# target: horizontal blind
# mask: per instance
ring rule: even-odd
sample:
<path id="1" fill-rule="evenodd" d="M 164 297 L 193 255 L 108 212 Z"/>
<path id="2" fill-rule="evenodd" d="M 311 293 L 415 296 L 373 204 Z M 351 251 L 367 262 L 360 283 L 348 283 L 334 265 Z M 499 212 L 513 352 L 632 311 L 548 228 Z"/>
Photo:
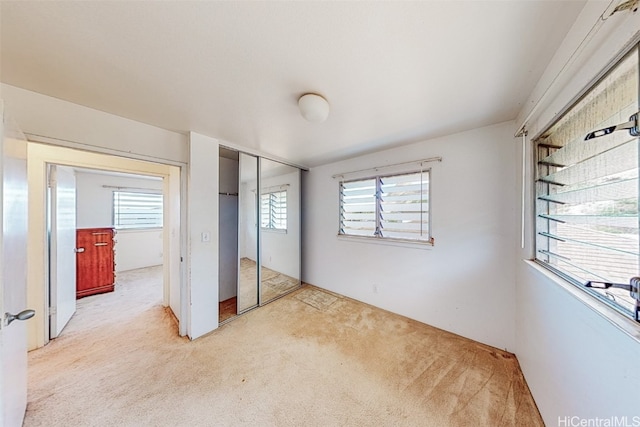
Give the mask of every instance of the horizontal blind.
<path id="1" fill-rule="evenodd" d="M 354 235 L 359 236 L 373 236 L 376 232 L 376 216 L 377 212 L 376 207 L 376 178 L 359 180 L 344 182 L 340 183 L 340 234 Z"/>
<path id="2" fill-rule="evenodd" d="M 591 131 L 625 122 L 638 110 L 638 55 L 636 50 L 614 68 L 551 128 L 537 140 L 536 225 L 536 258 L 558 270 L 579 283 L 585 284 L 590 281 L 601 281 L 617 283 L 629 283 L 630 278 L 639 275 L 638 180 L 638 139 L 631 136 L 628 131 L 617 131 L 605 136 L 584 141 L 585 135 Z M 612 288 L 596 292 L 620 307 L 633 311 L 636 304 L 627 291 Z"/>
<path id="3" fill-rule="evenodd" d="M 339 234 L 399 240 L 430 241 L 429 222 L 429 171 L 419 171 L 408 173 L 380 176 L 359 180 L 340 182 L 340 223 Z"/>
<path id="4" fill-rule="evenodd" d="M 281 191 L 265 193 L 261 194 L 261 227 L 270 229 L 285 230 L 287 229 L 287 193 L 286 189 Z"/>
<path id="5" fill-rule="evenodd" d="M 415 240 L 429 240 L 429 204 L 428 199 L 429 173 L 425 171 L 415 173 L 380 177 L 380 204 L 381 208 L 380 219 L 380 233 L 382 237 Z"/>
<path id="6" fill-rule="evenodd" d="M 163 195 L 154 193 L 113 191 L 113 212 L 114 226 L 119 229 L 152 228 L 163 227 Z"/>

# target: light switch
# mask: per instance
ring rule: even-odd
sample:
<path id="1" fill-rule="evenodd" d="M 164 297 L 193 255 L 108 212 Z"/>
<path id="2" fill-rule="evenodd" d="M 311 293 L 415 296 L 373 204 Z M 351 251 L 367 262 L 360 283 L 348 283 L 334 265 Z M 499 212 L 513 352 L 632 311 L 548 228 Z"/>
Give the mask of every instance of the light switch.
<path id="1" fill-rule="evenodd" d="M 201 235 L 201 241 L 205 243 L 211 242 L 210 241 L 210 232 L 202 232 Z"/>

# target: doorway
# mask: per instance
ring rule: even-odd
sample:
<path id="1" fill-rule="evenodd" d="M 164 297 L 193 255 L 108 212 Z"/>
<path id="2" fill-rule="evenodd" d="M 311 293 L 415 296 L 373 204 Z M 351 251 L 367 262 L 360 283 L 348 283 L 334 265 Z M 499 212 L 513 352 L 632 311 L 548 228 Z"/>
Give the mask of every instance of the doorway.
<path id="1" fill-rule="evenodd" d="M 169 307 L 178 322 L 180 335 L 186 335 L 186 325 L 181 319 L 183 299 L 180 249 L 181 245 L 180 204 L 180 168 L 175 166 L 96 153 L 43 144 L 29 143 L 28 151 L 29 211 L 29 262 L 28 295 L 29 305 L 36 308 L 36 320 L 31 322 L 28 334 L 30 350 L 41 347 L 49 341 L 49 323 L 48 314 L 49 300 L 48 283 L 49 265 L 47 257 L 43 256 L 47 251 L 47 209 L 46 202 L 47 164 L 54 164 L 74 168 L 108 171 L 112 173 L 131 174 L 149 176 L 162 180 L 163 207 L 162 256 L 163 263 L 162 281 L 163 305 Z"/>
<path id="2" fill-rule="evenodd" d="M 163 179 L 159 177 L 56 165 L 49 165 L 48 174 L 49 190 L 48 194 L 49 278 L 49 339 L 58 338 L 70 328 L 76 332 L 83 327 L 90 328 L 115 316 L 120 308 L 129 311 L 128 307 L 137 304 L 146 305 L 163 302 Z"/>

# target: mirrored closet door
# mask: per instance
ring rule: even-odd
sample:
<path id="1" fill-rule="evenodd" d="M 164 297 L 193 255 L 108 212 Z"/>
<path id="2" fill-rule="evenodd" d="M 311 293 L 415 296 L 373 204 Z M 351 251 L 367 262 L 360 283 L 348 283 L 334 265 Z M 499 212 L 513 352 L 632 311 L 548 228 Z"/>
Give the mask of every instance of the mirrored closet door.
<path id="1" fill-rule="evenodd" d="M 260 305 L 267 303 L 293 290 L 301 284 L 300 271 L 300 169 L 260 157 L 260 187 L 259 200 L 260 244 L 261 248 L 260 257 L 261 264 L 260 275 Z"/>
<path id="2" fill-rule="evenodd" d="M 239 171 L 238 232 L 238 260 L 237 305 L 237 315 L 258 306 L 258 271 L 257 266 L 259 262 L 258 240 L 259 236 L 257 195 L 258 177 L 258 158 L 244 153 L 239 153 Z"/>
<path id="3" fill-rule="evenodd" d="M 301 174 L 298 168 L 256 156 L 220 147 L 219 204 L 219 322 L 223 323 L 238 315 L 274 300 L 301 286 L 301 257 L 300 253 L 301 231 Z"/>

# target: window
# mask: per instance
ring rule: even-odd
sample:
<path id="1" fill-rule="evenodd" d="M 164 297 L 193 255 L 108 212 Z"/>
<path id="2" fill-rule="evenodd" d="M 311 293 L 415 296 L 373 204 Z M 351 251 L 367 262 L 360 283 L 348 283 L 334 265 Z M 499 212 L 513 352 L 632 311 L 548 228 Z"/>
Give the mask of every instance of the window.
<path id="1" fill-rule="evenodd" d="M 163 194 L 133 192 L 113 191 L 113 215 L 115 228 L 122 229 L 158 228 L 163 226 Z"/>
<path id="2" fill-rule="evenodd" d="M 600 132 L 597 137 L 586 139 L 586 135 L 595 130 L 626 122 L 638 111 L 638 54 L 635 48 L 595 85 L 547 131 L 535 141 L 537 154 L 536 199 L 536 260 L 568 280 L 622 312 L 638 320 L 638 289 L 631 279 L 640 275 L 638 190 L 638 139 L 627 130 Z"/>
<path id="3" fill-rule="evenodd" d="M 263 229 L 287 231 L 287 193 L 286 189 L 281 191 L 277 191 L 264 193 L 261 194 L 261 226 Z"/>
<path id="4" fill-rule="evenodd" d="M 420 171 L 404 174 L 374 177 L 365 179 L 341 182 L 340 187 L 340 222 L 339 235 L 362 236 L 381 239 L 419 241 L 430 241 L 429 200 L 429 171 Z"/>

